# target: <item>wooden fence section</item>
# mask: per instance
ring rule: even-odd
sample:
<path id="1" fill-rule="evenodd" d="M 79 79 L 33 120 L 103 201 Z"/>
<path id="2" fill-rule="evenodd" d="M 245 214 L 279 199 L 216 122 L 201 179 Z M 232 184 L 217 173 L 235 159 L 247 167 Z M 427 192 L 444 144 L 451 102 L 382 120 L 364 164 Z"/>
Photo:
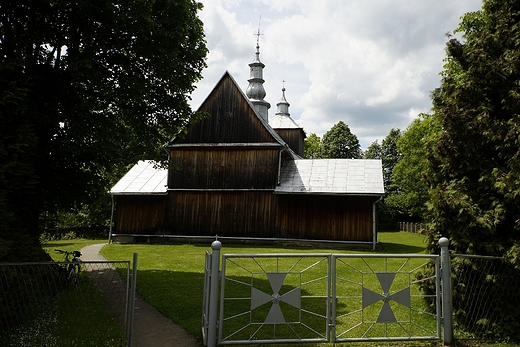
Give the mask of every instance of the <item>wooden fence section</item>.
<path id="1" fill-rule="evenodd" d="M 422 233 L 429 230 L 429 228 L 427 224 L 420 223 L 406 222 L 399 222 L 399 231 L 402 231 L 416 233 Z"/>

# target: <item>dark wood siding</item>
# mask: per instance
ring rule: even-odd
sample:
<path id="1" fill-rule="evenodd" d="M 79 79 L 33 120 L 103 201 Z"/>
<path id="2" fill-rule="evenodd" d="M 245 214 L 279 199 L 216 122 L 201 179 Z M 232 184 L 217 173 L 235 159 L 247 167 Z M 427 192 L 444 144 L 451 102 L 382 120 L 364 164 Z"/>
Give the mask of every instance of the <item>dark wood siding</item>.
<path id="1" fill-rule="evenodd" d="M 115 229 L 117 233 L 136 234 L 157 234 L 163 228 L 165 216 L 166 199 L 166 195 L 154 196 L 133 195 L 131 196 L 116 196 L 116 208 L 114 218 Z"/>
<path id="2" fill-rule="evenodd" d="M 232 80 L 230 76 L 226 74 L 200 108 L 199 111 L 208 112 L 210 116 L 190 125 L 185 136 L 174 141 L 174 143 L 246 143 L 276 142 L 273 136 L 268 131 L 258 118 L 248 102 Z"/>
<path id="3" fill-rule="evenodd" d="M 324 240 L 363 241 L 372 241 L 372 205 L 378 199 L 371 197 L 362 197 L 307 195 L 277 195 L 278 203 L 277 223 L 278 237 L 287 238 L 298 238 Z"/>
<path id="4" fill-rule="evenodd" d="M 170 151 L 170 161 L 172 168 L 169 172 L 169 188 L 178 189 L 274 189 L 277 183 L 278 173 L 279 149 L 227 148 L 221 148 L 215 147 L 211 149 L 203 148 L 176 149 Z"/>
<path id="5" fill-rule="evenodd" d="M 216 235 L 234 237 L 310 239 L 319 240 L 354 241 L 371 242 L 373 237 L 372 222 L 372 207 L 377 198 L 371 197 L 358 197 L 307 195 L 275 195 L 270 191 L 218 192 L 214 191 L 202 192 L 172 191 L 167 196 L 118 196 L 115 218 L 115 233 L 128 234 L 145 234 L 156 235 L 163 234 L 189 236 L 212 236 Z"/>
<path id="6" fill-rule="evenodd" d="M 270 192 L 250 192 L 170 192 L 168 196 L 167 211 L 167 224 L 172 235 L 203 236 L 215 236 L 213 235 L 240 237 L 272 237 L 275 223 L 275 213 L 276 209 L 274 195 Z"/>
<path id="7" fill-rule="evenodd" d="M 302 157 L 304 156 L 304 133 L 302 129 L 274 129 L 277 133 L 289 146 L 295 153 Z"/>

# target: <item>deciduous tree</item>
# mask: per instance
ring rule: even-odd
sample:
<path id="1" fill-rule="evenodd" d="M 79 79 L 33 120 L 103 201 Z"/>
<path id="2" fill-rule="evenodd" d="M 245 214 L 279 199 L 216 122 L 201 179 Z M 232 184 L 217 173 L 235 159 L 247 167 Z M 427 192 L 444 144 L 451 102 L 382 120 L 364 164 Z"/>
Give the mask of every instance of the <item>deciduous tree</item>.
<path id="1" fill-rule="evenodd" d="M 304 144 L 304 158 L 309 159 L 315 159 L 319 158 L 320 149 L 321 145 L 321 138 L 314 133 L 312 133 L 307 137 L 306 138 Z"/>
<path id="2" fill-rule="evenodd" d="M 335 158 L 358 159 L 362 158 L 362 151 L 357 136 L 353 134 L 347 124 L 342 121 L 338 121 L 329 131 L 325 133 L 322 139 L 320 151 L 320 158 Z"/>
<path id="3" fill-rule="evenodd" d="M 386 202 L 398 210 L 400 214 L 404 214 L 419 220 L 424 220 L 426 211 L 426 204 L 429 198 L 428 193 L 429 188 L 426 178 L 426 172 L 428 168 L 427 153 L 428 149 L 435 144 L 437 139 L 440 128 L 433 115 L 424 114 L 420 114 L 404 132 L 397 142 L 397 150 L 401 155 L 393 170 L 392 177 L 392 189 L 389 196 L 387 197 Z"/>
<path id="4" fill-rule="evenodd" d="M 4 0 L 0 8 L 0 102 L 9 106 L 1 109 L 2 124 L 0 137 L 2 142 L 0 180 L 1 187 L 0 212 L 0 237 L 5 238 L 22 231 L 35 236 L 39 211 L 63 209 L 91 201 L 105 191 L 118 170 L 142 158 L 161 159 L 161 146 L 184 127 L 189 120 L 196 116 L 188 104 L 189 96 L 205 65 L 206 50 L 202 23 L 197 16 L 200 4 L 191 0 L 100 0 L 96 1 Z M 18 183 L 26 181 L 25 194 Z M 18 207 L 21 200 L 27 201 L 27 206 Z"/>

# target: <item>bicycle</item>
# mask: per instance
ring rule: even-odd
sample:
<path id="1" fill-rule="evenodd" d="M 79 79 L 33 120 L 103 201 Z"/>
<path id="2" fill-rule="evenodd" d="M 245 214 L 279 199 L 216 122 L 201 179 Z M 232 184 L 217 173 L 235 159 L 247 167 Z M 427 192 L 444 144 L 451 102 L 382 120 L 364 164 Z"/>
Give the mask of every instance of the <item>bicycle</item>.
<path id="1" fill-rule="evenodd" d="M 71 252 L 63 250 L 55 249 L 55 252 L 59 253 L 64 254 L 64 260 L 62 264 L 60 264 L 58 278 L 59 284 L 67 284 L 75 288 L 78 285 L 80 273 L 81 263 L 80 257 L 82 255 L 80 251 L 75 251 Z M 72 261 L 70 258 L 72 255 Z"/>

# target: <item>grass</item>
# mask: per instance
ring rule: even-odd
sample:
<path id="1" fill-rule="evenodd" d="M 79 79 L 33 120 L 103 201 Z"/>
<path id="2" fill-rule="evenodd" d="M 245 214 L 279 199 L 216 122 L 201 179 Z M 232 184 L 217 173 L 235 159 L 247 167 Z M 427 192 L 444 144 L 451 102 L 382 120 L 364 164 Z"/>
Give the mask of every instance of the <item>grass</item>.
<path id="1" fill-rule="evenodd" d="M 54 261 L 64 261 L 63 255 L 55 252 L 54 249 L 60 249 L 65 250 L 71 252 L 75 250 L 81 250 L 81 248 L 94 244 L 106 243 L 108 239 L 104 238 L 99 238 L 89 239 L 77 238 L 79 239 L 57 240 L 45 241 L 42 245 L 42 247 L 51 257 Z"/>
<path id="2" fill-rule="evenodd" d="M 102 253 L 105 258 L 112 260 L 127 260 L 132 258 L 134 252 L 139 253 L 137 283 L 137 290 L 144 298 L 165 315 L 182 326 L 190 333 L 202 342 L 201 327 L 202 300 L 203 294 L 205 251 L 211 251 L 210 245 L 110 244 L 103 248 Z M 379 245 L 377 253 L 398 254 L 425 253 L 426 245 L 422 236 L 408 233 L 392 232 L 379 233 Z M 300 248 L 280 248 L 261 246 L 240 246 L 223 244 L 222 254 L 301 253 L 351 253 L 372 254 L 373 252 L 365 249 L 351 250 L 340 250 Z M 421 342 L 367 343 L 336 343 L 335 347 L 374 346 L 397 346 L 401 347 L 416 346 L 430 347 L 443 345 L 440 341 Z M 49 243 L 47 249 L 59 248 L 70 250 L 79 249 L 83 246 L 88 244 L 105 242 L 105 240 L 71 240 Z M 489 346 L 502 347 L 509 347 L 514 346 L 506 343 L 490 343 L 475 341 L 457 341 L 456 346 L 485 347 Z M 304 344 L 310 347 L 330 347 L 334 344 L 320 343 Z M 283 346 L 295 346 L 292 344 Z"/>
<path id="3" fill-rule="evenodd" d="M 118 326 L 114 318 L 107 308 L 103 299 L 86 273 L 81 271 L 79 284 L 74 289 L 67 286 L 59 289 L 49 298 L 42 301 L 38 306 L 40 314 L 33 312 L 38 316 L 22 327 L 18 327 L 10 338 L 12 343 L 16 346 L 29 345 L 66 346 L 76 345 L 87 346 L 121 346 L 122 331 Z M 55 261 L 63 261 L 63 255 L 55 252 L 54 249 L 61 249 L 69 251 L 78 250 L 88 245 L 105 242 L 105 239 L 74 239 L 72 240 L 58 240 L 46 242 L 42 247 Z M 41 299 L 42 292 L 33 294 L 35 287 L 31 285 L 33 292 L 26 295 L 35 294 Z"/>
<path id="4" fill-rule="evenodd" d="M 202 340 L 201 329 L 201 320 L 204 274 L 204 268 L 205 250 L 211 251 L 210 245 L 111 244 L 103 248 L 102 253 L 106 258 L 115 260 L 131 259 L 134 252 L 139 253 L 137 283 L 137 291 L 155 307 L 175 322 L 181 325 L 191 334 Z M 422 236 L 408 233 L 389 232 L 380 234 L 379 250 L 377 252 L 406 254 L 415 253 L 424 253 L 426 245 Z M 340 250 L 301 248 L 281 248 L 262 246 L 247 246 L 229 245 L 223 244 L 222 254 L 303 253 L 353 253 L 372 254 L 373 252 L 365 249 L 349 250 Z M 329 344 L 318 344 L 309 344 L 309 346 L 332 346 Z M 433 345 L 429 342 L 420 345 Z M 402 343 L 401 346 L 406 346 L 411 344 Z"/>

